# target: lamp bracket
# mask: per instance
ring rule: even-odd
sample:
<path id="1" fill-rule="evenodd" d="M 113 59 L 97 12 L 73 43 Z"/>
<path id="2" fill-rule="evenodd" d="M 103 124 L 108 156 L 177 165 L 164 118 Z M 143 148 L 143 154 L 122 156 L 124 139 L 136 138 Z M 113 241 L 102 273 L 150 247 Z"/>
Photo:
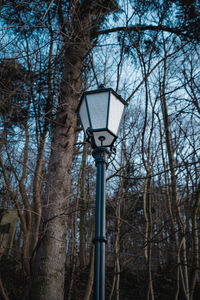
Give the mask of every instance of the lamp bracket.
<path id="1" fill-rule="evenodd" d="M 94 137 L 92 128 L 88 127 L 86 131 L 87 137 L 86 141 L 90 143 L 93 149 L 96 148 L 95 141 L 94 142 Z"/>

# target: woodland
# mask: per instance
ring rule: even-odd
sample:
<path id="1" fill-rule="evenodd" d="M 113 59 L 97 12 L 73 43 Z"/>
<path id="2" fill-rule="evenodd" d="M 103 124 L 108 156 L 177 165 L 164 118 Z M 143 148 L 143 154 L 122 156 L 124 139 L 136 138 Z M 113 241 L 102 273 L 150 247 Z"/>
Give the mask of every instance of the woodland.
<path id="1" fill-rule="evenodd" d="M 86 300 L 93 299 L 95 200 L 96 170 L 91 148 L 84 137 L 75 111 L 83 91 L 95 89 L 101 84 L 116 91 L 128 103 L 118 138 L 115 143 L 116 151 L 110 155 L 106 176 L 106 300 L 195 300 L 200 298 L 200 140 L 200 2 L 196 0 L 93 0 L 0 0 L 0 299 L 5 300 Z M 8 214 L 10 219 L 5 221 Z"/>

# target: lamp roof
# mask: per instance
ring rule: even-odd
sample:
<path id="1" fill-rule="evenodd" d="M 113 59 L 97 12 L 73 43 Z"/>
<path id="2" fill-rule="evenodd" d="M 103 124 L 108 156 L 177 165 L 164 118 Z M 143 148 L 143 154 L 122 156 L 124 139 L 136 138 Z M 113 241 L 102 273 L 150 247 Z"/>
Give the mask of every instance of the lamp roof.
<path id="1" fill-rule="evenodd" d="M 104 85 L 101 84 L 98 89 L 93 90 L 85 91 L 83 93 L 78 104 L 78 106 L 76 111 L 78 112 L 84 97 L 84 96 L 94 94 L 100 93 L 107 92 L 114 94 L 124 105 L 128 105 L 128 103 L 120 96 L 122 95 L 116 94 L 118 93 L 111 88 L 105 88 Z"/>

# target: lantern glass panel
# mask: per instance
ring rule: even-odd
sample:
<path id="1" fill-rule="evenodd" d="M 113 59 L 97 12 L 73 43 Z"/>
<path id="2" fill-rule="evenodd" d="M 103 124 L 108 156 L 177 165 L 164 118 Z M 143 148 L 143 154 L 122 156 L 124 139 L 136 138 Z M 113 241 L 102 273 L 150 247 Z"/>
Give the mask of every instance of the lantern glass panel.
<path id="1" fill-rule="evenodd" d="M 102 146 L 110 146 L 114 140 L 115 138 L 114 136 L 107 131 L 96 131 L 98 132 L 93 132 L 95 143 L 97 147 Z M 102 142 L 100 138 L 100 137 L 104 137 L 104 139 Z"/>
<path id="2" fill-rule="evenodd" d="M 85 134 L 87 129 L 89 127 L 90 127 L 88 116 L 88 112 L 87 111 L 85 99 L 83 100 L 85 101 L 82 101 L 79 112 L 80 117 L 83 127 Z"/>
<path id="3" fill-rule="evenodd" d="M 108 129 L 114 133 L 116 136 L 118 132 L 118 130 L 121 122 L 122 114 L 123 116 L 124 105 L 115 95 L 111 94 L 110 103 L 109 115 L 108 124 Z"/>
<path id="4" fill-rule="evenodd" d="M 106 127 L 107 118 L 108 104 L 108 99 L 109 93 L 107 92 L 100 92 L 102 93 L 94 94 L 90 94 L 86 96 L 87 98 L 88 107 L 90 116 L 91 124 L 91 126 L 93 130 Z"/>

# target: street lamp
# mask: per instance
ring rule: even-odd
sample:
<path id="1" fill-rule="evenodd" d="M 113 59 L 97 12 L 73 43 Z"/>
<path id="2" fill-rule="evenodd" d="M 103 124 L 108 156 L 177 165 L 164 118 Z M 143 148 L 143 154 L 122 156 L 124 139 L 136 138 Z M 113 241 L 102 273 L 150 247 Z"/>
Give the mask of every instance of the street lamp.
<path id="1" fill-rule="evenodd" d="M 125 106 L 127 104 L 112 88 L 105 88 L 101 85 L 99 89 L 91 91 L 84 92 L 78 105 L 77 111 L 85 135 L 88 141 L 91 145 L 93 149 L 93 157 L 94 157 L 97 169 L 96 190 L 96 213 L 95 236 L 94 243 L 95 241 L 95 259 L 94 284 L 95 300 L 105 300 L 105 245 L 106 241 L 105 232 L 105 172 L 107 160 L 110 153 L 109 149 L 111 149 L 116 139 L 121 122 Z"/>

